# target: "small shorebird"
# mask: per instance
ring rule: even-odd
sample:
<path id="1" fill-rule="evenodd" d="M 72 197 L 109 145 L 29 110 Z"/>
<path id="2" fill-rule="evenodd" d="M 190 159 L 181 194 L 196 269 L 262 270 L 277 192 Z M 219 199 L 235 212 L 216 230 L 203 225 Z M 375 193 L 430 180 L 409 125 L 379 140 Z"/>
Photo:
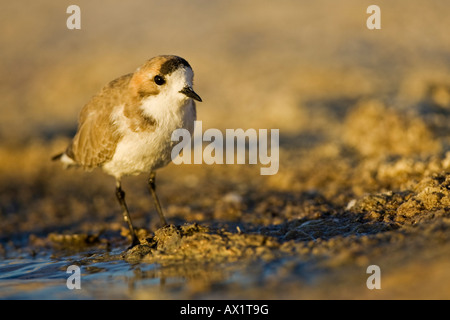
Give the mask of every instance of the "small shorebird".
<path id="1" fill-rule="evenodd" d="M 115 79 L 108 84 L 84 106 L 80 113 L 77 133 L 65 151 L 51 158 L 61 161 L 65 167 L 78 166 L 88 170 L 98 167 L 116 179 L 116 196 L 120 204 L 125 222 L 128 224 L 132 239 L 131 247 L 139 244 L 125 200 L 125 194 L 121 186 L 121 177 L 128 175 L 137 175 L 141 173 L 149 173 L 148 187 L 153 199 L 162 224 L 167 225 L 155 189 L 155 171 L 171 162 L 171 150 L 175 143 L 171 139 L 172 131 L 182 128 L 187 129 L 192 135 L 196 118 L 196 109 L 194 100 L 203 101 L 193 90 L 193 71 L 188 62 L 181 57 L 170 55 L 162 55 L 150 59 L 134 72 Z"/>

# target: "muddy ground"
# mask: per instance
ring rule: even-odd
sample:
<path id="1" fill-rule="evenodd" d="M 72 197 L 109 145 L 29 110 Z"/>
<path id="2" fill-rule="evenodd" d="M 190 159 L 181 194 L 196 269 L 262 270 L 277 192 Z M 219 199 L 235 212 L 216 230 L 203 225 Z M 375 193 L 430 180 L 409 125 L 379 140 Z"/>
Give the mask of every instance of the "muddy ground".
<path id="1" fill-rule="evenodd" d="M 419 0 L 383 5 L 383 30 L 372 34 L 364 26 L 366 5 L 345 0 L 336 11 L 329 0 L 319 4 L 285 1 L 281 4 L 255 7 L 249 2 L 231 2 L 227 5 L 199 4 L 196 11 L 182 2 L 178 3 L 190 16 L 206 22 L 181 36 L 177 33 L 186 21 L 169 9 L 171 5 L 150 6 L 158 22 L 167 27 L 160 14 L 167 11 L 174 22 L 168 40 L 152 33 L 142 35 L 150 23 L 128 24 L 140 17 L 144 2 L 134 1 L 128 8 L 117 2 L 107 9 L 81 2 L 87 21 L 78 36 L 60 28 L 55 19 L 60 9 L 49 3 L 32 14 L 16 4 L 9 4 L 7 9 L 18 18 L 9 20 L 1 39 L 8 49 L 1 53 L 8 65 L 2 65 L 2 74 L 12 74 L 2 82 L 0 164 L 0 298 L 181 299 L 450 299 L 450 81 L 448 22 L 448 6 L 438 0 L 425 7 Z M 180 54 L 190 61 L 196 73 L 196 90 L 205 101 L 198 105 L 198 118 L 203 121 L 203 128 L 276 128 L 280 130 L 279 173 L 271 176 L 260 176 L 261 165 L 170 165 L 157 173 L 157 189 L 169 226 L 162 228 L 146 186 L 146 176 L 124 178 L 123 186 L 141 244 L 127 251 L 129 235 L 114 194 L 114 179 L 99 171 L 65 170 L 49 158 L 65 148 L 76 126 L 76 116 L 84 102 L 106 82 L 132 70 L 150 56 L 163 53 L 141 40 L 145 39 L 165 52 Z M 81 265 L 82 290 L 70 291 L 66 286 L 68 265 Z M 381 289 L 367 289 L 368 266 L 377 264 L 381 271 Z M 17 36 L 26 34 L 35 41 L 18 40 Z M 422 19 L 410 20 L 407 15 L 421 14 Z M 122 12 L 121 23 L 111 18 Z M 190 41 L 202 38 L 195 48 Z M 47 17 L 44 24 L 37 18 L 41 16 Z"/>

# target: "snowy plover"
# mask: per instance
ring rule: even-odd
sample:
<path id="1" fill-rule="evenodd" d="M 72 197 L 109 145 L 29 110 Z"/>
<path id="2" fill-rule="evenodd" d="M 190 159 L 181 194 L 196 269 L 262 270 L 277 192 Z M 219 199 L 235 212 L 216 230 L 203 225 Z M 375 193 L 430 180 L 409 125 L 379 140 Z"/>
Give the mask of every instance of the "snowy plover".
<path id="1" fill-rule="evenodd" d="M 116 178 L 116 196 L 123 211 L 123 216 L 128 225 L 132 238 L 132 246 L 139 244 L 125 200 L 125 194 L 121 187 L 121 177 L 128 175 L 137 175 L 141 173 L 149 173 L 148 187 L 163 225 L 167 225 L 155 189 L 155 170 L 165 166 L 171 161 L 171 150 L 175 143 L 171 139 L 172 131 L 182 128 L 187 129 L 192 135 L 196 118 L 196 109 L 194 100 L 203 101 L 193 90 L 193 70 L 185 59 L 170 54 L 152 58 L 134 72 L 115 79 L 108 84 L 84 106 L 80 113 L 77 133 L 65 151 L 53 157 L 53 160 L 60 160 L 66 167 L 79 166 L 87 170 L 98 167 Z"/>

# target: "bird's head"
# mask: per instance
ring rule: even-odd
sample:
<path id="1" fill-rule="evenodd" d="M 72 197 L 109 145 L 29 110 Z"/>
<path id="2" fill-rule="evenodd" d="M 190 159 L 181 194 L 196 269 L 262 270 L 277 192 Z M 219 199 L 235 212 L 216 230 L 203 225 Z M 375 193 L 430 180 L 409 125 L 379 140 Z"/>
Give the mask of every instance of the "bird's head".
<path id="1" fill-rule="evenodd" d="M 151 97 L 166 101 L 177 102 L 182 102 L 188 99 L 193 99 L 201 102 L 202 100 L 198 94 L 193 89 L 193 70 L 187 61 L 181 57 L 170 55 L 163 55 L 149 59 L 146 63 L 136 70 L 130 82 L 130 88 L 136 97 L 141 99 Z"/>

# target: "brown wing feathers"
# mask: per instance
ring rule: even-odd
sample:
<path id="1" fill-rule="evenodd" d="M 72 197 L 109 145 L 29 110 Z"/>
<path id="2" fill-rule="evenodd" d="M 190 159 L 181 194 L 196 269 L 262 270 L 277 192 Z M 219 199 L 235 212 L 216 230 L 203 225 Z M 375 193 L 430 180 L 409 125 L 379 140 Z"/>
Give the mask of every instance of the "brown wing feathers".
<path id="1" fill-rule="evenodd" d="M 116 126 L 111 119 L 111 112 L 115 106 L 128 102 L 123 100 L 124 95 L 121 93 L 127 86 L 133 74 L 129 74 L 112 81 L 103 88 L 99 94 L 95 96 L 85 105 L 80 114 L 78 129 L 77 133 L 65 153 L 78 164 L 86 168 L 91 168 L 100 166 L 105 162 L 111 159 L 114 154 L 117 143 L 121 137 L 117 130 Z"/>

